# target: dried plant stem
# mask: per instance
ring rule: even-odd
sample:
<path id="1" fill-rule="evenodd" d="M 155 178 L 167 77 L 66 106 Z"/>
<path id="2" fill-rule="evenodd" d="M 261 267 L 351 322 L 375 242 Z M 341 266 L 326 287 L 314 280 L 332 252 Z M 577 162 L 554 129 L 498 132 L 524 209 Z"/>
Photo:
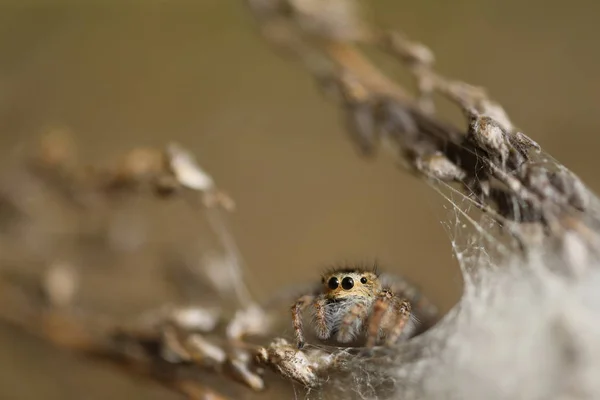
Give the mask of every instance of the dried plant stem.
<path id="1" fill-rule="evenodd" d="M 228 263 L 219 266 L 219 270 L 231 284 L 223 290 L 233 290 L 222 295 L 234 299 L 239 309 L 232 319 L 224 320 L 222 316 L 200 306 L 172 306 L 157 310 L 125 324 L 77 308 L 74 303 L 79 286 L 76 270 L 60 263 L 52 264 L 43 276 L 36 279 L 32 290 L 5 275 L 0 280 L 0 321 L 18 328 L 26 333 L 83 356 L 118 367 L 127 373 L 143 377 L 160 384 L 191 399 L 225 399 L 229 397 L 198 381 L 197 376 L 216 374 L 257 391 L 264 389 L 264 384 L 256 369 L 253 355 L 258 346 L 240 340 L 246 333 L 258 332 L 268 328 L 263 315 L 254 307 L 242 277 L 241 260 L 234 242 L 217 207 L 231 210 L 232 201 L 216 188 L 213 181 L 195 162 L 190 154 L 178 147 L 171 146 L 165 151 L 149 149 L 135 150 L 128 154 L 118 168 L 94 169 L 92 174 L 86 173 L 91 169 L 60 159 L 43 157 L 47 152 L 38 153 L 33 159 L 24 159 L 25 168 L 32 172 L 31 179 L 41 181 L 69 207 L 76 205 L 82 216 L 96 214 L 100 209 L 107 213 L 127 196 L 156 196 L 162 199 L 184 195 L 196 211 L 204 209 L 209 217 L 209 226 L 222 244 Z M 13 191 L 7 190 L 5 201 L 23 207 L 18 198 L 11 198 Z M 228 332 L 214 331 L 224 324 Z M 61 143 L 43 141 L 45 146 L 57 145 Z"/>
<path id="2" fill-rule="evenodd" d="M 538 224 L 540 235 L 559 238 L 567 231 L 574 229 L 582 230 L 590 222 L 577 216 L 586 210 L 592 196 L 576 176 L 562 166 L 557 167 L 548 163 L 538 144 L 516 129 L 501 106 L 489 98 L 483 89 L 447 79 L 433 70 L 433 53 L 423 45 L 412 41 L 402 34 L 367 26 L 358 14 L 357 1 L 341 0 L 323 4 L 309 0 L 249 0 L 250 5 L 267 40 L 295 55 L 326 88 L 334 87 L 339 93 L 349 132 L 363 154 L 372 155 L 381 138 L 385 138 L 405 166 L 423 180 L 435 185 L 442 183 L 454 184 L 482 210 L 486 212 L 520 243 L 520 249 L 527 249 L 529 241 L 539 242 L 541 237 L 532 237 L 531 224 Z M 383 50 L 395 56 L 415 77 L 419 91 L 417 99 L 412 98 L 403 88 L 387 77 L 357 49 L 356 42 Z M 431 95 L 435 92 L 440 93 L 463 111 L 468 123 L 466 129 L 453 126 L 437 117 Z"/>
<path id="3" fill-rule="evenodd" d="M 30 335 L 49 342 L 59 347 L 85 357 L 108 364 L 121 369 L 128 374 L 136 375 L 155 382 L 184 395 L 191 400 L 225 399 L 225 397 L 193 380 L 181 378 L 177 366 L 170 365 L 158 356 L 142 350 L 141 346 L 133 348 L 133 343 L 124 343 L 117 333 L 122 330 L 107 320 L 93 317 L 88 313 L 79 315 L 75 312 L 42 307 L 32 301 L 31 296 L 3 282 L 0 288 L 0 320 L 16 327 Z"/>

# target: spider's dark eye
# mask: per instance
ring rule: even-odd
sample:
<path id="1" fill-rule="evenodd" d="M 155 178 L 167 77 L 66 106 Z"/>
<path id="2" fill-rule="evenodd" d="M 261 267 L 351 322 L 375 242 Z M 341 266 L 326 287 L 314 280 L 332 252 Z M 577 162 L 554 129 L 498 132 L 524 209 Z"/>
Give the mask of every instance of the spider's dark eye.
<path id="1" fill-rule="evenodd" d="M 360 280 L 360 281 L 362 284 L 366 284 L 368 280 L 367 279 L 366 277 L 362 277 Z"/>
<path id="2" fill-rule="evenodd" d="M 354 285 L 354 282 L 352 278 L 350 277 L 345 277 L 342 281 L 342 285 L 343 289 L 347 290 L 351 289 Z"/>
<path id="3" fill-rule="evenodd" d="M 334 289 L 335 289 L 339 286 L 339 282 L 338 278 L 334 277 L 333 277 L 329 279 L 328 283 L 328 287 L 333 290 Z"/>

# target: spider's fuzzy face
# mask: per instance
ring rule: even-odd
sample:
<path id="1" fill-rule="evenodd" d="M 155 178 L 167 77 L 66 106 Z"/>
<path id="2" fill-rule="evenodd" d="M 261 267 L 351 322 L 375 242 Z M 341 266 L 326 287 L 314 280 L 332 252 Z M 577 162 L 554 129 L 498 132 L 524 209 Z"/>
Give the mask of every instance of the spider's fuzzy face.
<path id="1" fill-rule="evenodd" d="M 326 296 L 329 300 L 356 299 L 364 298 L 366 300 L 375 298 L 380 292 L 382 288 L 380 280 L 376 272 L 350 269 L 341 269 L 332 271 L 324 274 L 322 278 L 323 289 Z"/>

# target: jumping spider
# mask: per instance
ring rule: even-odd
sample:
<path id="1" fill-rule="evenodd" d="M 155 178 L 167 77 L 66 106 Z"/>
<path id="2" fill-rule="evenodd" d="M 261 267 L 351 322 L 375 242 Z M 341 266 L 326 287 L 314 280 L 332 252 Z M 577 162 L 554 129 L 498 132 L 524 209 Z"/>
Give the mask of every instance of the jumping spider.
<path id="1" fill-rule="evenodd" d="M 321 285 L 315 292 L 301 296 L 292 307 L 293 324 L 298 348 L 302 349 L 305 343 L 302 318 L 302 311 L 310 305 L 315 321 L 315 330 L 318 337 L 322 340 L 334 338 L 341 343 L 349 343 L 361 335 L 366 335 L 366 347 L 372 347 L 383 339 L 386 345 L 392 345 L 399 339 L 411 316 L 411 305 L 409 301 L 398 297 L 387 287 L 382 282 L 377 272 L 359 268 L 341 268 L 325 273 L 322 277 Z"/>

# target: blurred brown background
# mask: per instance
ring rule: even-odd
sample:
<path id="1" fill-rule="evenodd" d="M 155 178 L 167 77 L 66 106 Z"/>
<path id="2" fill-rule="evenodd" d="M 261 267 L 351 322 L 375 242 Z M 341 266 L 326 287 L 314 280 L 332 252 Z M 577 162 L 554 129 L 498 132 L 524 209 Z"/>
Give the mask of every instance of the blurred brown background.
<path id="1" fill-rule="evenodd" d="M 433 194 L 423 184 L 398 171 L 390 162 L 363 162 L 356 156 L 340 125 L 336 105 L 322 98 L 310 77 L 296 65 L 275 55 L 259 37 L 243 2 L 221 0 L 120 2 L 0 1 L 0 147 L 5 154 L 54 124 L 71 128 L 90 160 L 102 161 L 137 145 L 161 146 L 174 139 L 188 147 L 223 188 L 235 198 L 239 208 L 231 220 L 234 233 L 251 274 L 250 286 L 263 298 L 279 287 L 315 278 L 322 268 L 333 262 L 369 262 L 377 258 L 384 268 L 404 274 L 420 284 L 429 296 L 447 310 L 459 296 L 460 279 L 447 236 L 439 222 L 445 216 Z M 596 110 L 600 91 L 600 51 L 597 44 L 600 3 L 582 0 L 576 3 L 542 0 L 465 0 L 461 1 L 371 0 L 378 20 L 389 26 L 398 28 L 433 48 L 440 72 L 484 87 L 504 105 L 515 122 L 549 152 L 581 176 L 595 191 L 600 185 L 596 170 L 600 123 Z M 73 358 L 36 341 L 23 339 L 10 328 L 0 329 L 0 399 L 92 399 L 169 399 L 169 393 Z"/>

